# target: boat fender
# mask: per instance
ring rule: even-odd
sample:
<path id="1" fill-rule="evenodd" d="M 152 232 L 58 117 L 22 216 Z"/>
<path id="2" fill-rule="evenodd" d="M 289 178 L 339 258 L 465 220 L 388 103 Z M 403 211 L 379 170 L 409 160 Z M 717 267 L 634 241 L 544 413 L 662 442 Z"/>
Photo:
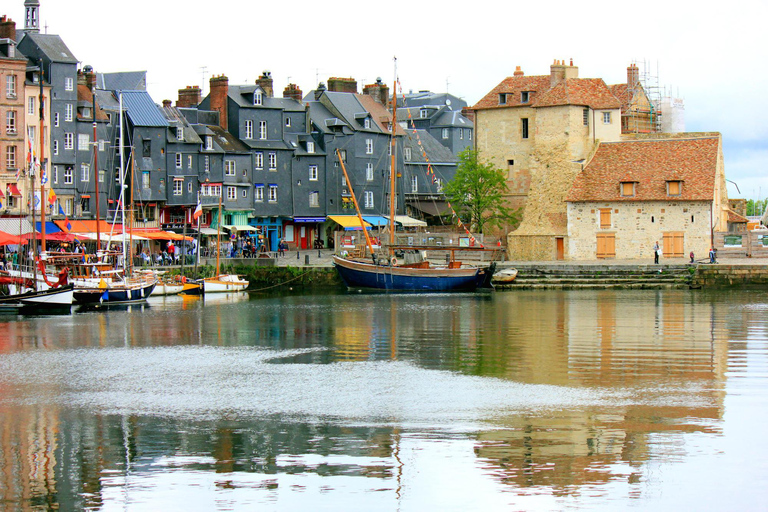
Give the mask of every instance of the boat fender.
<path id="1" fill-rule="evenodd" d="M 181 278 L 181 282 L 182 284 L 186 284 L 187 280 L 186 276 L 182 276 Z"/>
<path id="2" fill-rule="evenodd" d="M 398 261 L 396 257 L 394 256 L 393 256 L 390 261 L 391 266 L 393 266 L 393 267 L 398 265 Z"/>

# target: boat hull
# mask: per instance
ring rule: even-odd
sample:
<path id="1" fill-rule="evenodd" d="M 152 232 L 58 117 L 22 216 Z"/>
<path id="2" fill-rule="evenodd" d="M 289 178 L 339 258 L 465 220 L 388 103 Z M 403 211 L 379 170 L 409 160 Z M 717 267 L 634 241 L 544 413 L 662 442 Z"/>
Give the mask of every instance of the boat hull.
<path id="1" fill-rule="evenodd" d="M 248 281 L 239 279 L 236 275 L 222 275 L 217 277 L 207 278 L 203 280 L 203 294 L 217 293 L 240 292 L 246 290 L 249 283 Z"/>
<path id="2" fill-rule="evenodd" d="M 17 296 L 21 312 L 25 313 L 69 310 L 73 303 L 73 297 L 74 285 L 66 285 L 56 288 L 50 288 L 45 290 L 21 294 Z"/>
<path id="3" fill-rule="evenodd" d="M 75 301 L 81 304 L 120 304 L 140 302 L 145 301 L 153 292 L 157 283 L 153 282 L 148 283 L 134 284 L 123 284 L 111 285 L 105 289 L 101 288 L 80 288 L 75 290 L 74 295 Z"/>
<path id="4" fill-rule="evenodd" d="M 383 290 L 416 291 L 435 291 L 439 292 L 456 291 L 473 291 L 484 286 L 488 279 L 489 270 L 482 268 L 418 268 L 385 266 L 341 258 L 334 255 L 333 262 L 341 278 L 349 288 L 363 288 Z"/>

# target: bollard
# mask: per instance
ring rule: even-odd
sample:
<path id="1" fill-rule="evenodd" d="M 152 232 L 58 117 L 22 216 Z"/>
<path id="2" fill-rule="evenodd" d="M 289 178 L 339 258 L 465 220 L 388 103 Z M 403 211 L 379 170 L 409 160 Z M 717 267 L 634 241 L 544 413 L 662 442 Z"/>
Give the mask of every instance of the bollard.
<path id="1" fill-rule="evenodd" d="M 300 254 L 298 250 L 297 251 L 297 260 L 301 259 L 300 258 Z"/>
<path id="2" fill-rule="evenodd" d="M 318 248 L 318 253 L 317 257 L 320 258 L 321 258 L 321 253 L 319 249 Z"/>
<path id="3" fill-rule="evenodd" d="M 308 266 L 309 266 L 310 262 L 310 258 L 308 254 L 306 255 L 305 256 L 305 265 Z"/>

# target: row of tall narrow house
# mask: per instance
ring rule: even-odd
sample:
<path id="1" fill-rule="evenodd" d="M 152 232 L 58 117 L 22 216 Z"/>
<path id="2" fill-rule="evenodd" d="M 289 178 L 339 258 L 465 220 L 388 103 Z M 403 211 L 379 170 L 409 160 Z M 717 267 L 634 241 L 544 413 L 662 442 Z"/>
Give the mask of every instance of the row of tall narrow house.
<path id="1" fill-rule="evenodd" d="M 580 78 L 574 62 L 554 61 L 547 76 L 526 76 L 519 67 L 471 108 L 475 114 L 476 141 L 481 157 L 508 171 L 509 203 L 523 212 L 520 226 L 508 235 L 508 258 L 515 260 L 537 260 L 613 258 L 652 258 L 657 240 L 668 257 L 687 257 L 691 252 L 703 259 L 714 244 L 715 233 L 729 230 L 729 221 L 745 221 L 728 207 L 720 133 L 670 133 L 663 130 L 681 130 L 681 116 L 672 108 L 663 113 L 669 120 L 664 124 L 660 103 L 651 100 L 640 82 L 637 65 L 627 67 L 627 84 L 607 85 L 602 79 Z"/>
<path id="2" fill-rule="evenodd" d="M 120 182 L 126 178 L 126 198 L 133 194 L 137 229 L 162 229 L 192 232 L 198 225 L 191 217 L 199 200 L 204 205 L 201 227 L 209 233 L 216 231 L 218 195 L 223 197 L 222 223 L 226 234 L 258 231 L 274 251 L 282 238 L 292 247 L 311 248 L 320 239 L 326 245 L 339 225 L 332 217 L 353 215 L 350 184 L 359 196 L 363 212 L 375 222 L 387 211 L 389 190 L 383 178 L 389 171 L 389 132 L 393 117 L 388 109 L 394 93 L 380 78 L 359 92 L 356 79 L 332 78 L 305 96 L 296 84 L 288 84 L 281 99 L 274 96 L 272 75 L 266 71 L 250 85 L 231 85 L 225 75 L 210 78 L 210 91 L 204 98 L 198 85 L 181 89 L 175 106 L 167 100 L 158 105 L 146 91 L 146 72 L 97 73 L 87 65 L 78 70 L 78 60 L 58 35 L 42 34 L 34 23 L 17 32 L 13 21 L 3 17 L 0 23 L 0 62 L 3 72 L 2 117 L 8 121 L 1 141 L 3 156 L 0 168 L 0 216 L 13 217 L 29 213 L 25 175 L 35 157 L 42 162 L 52 194 L 35 204 L 43 204 L 47 218 L 57 222 L 120 217 Z M 466 104 L 457 98 L 421 92 L 397 99 L 411 105 L 413 119 L 401 118 L 398 147 L 398 213 L 422 219 L 439 216 L 447 210 L 441 188 L 456 173 L 456 153 L 472 142 L 472 123 L 459 112 Z M 43 83 L 46 121 L 42 155 L 38 149 L 39 134 L 35 132 L 40 79 Z M 345 183 L 336 155 L 338 147 L 353 183 Z M 119 133 L 119 98 L 123 95 L 125 132 Z M 120 144 L 127 154 L 124 165 L 119 160 Z M 425 150 L 429 150 L 429 163 L 433 172 L 428 173 Z M 96 209 L 96 179 L 99 186 L 98 213 Z M 39 21 L 39 4 L 34 17 Z"/>

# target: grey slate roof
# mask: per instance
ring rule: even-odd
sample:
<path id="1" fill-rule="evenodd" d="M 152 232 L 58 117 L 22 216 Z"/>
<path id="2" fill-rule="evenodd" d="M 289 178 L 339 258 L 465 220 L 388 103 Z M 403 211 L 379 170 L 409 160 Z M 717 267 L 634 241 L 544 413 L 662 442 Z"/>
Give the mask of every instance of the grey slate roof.
<path id="1" fill-rule="evenodd" d="M 161 113 L 159 108 L 146 91 L 122 91 L 123 99 L 123 104 L 126 110 L 126 113 L 134 126 L 157 127 L 168 127 L 169 123 Z"/>
<path id="2" fill-rule="evenodd" d="M 202 141 L 195 131 L 194 131 L 185 117 L 176 107 L 159 107 L 162 114 L 168 120 L 170 127 L 179 127 L 183 128 L 183 141 L 179 141 L 175 134 L 172 134 L 170 130 L 167 135 L 167 141 L 170 143 L 202 143 Z"/>
<path id="3" fill-rule="evenodd" d="M 233 135 L 227 131 L 217 126 L 207 126 L 206 128 L 213 133 L 213 142 L 222 150 L 227 153 L 237 152 L 241 152 L 245 153 L 249 152 L 249 148 Z"/>
<path id="4" fill-rule="evenodd" d="M 134 71 L 132 72 L 97 73 L 97 88 L 112 91 L 121 91 L 125 90 L 136 91 L 146 91 L 146 71 Z"/>
<path id="5" fill-rule="evenodd" d="M 441 107 L 446 106 L 450 100 L 450 109 L 458 111 L 467 106 L 466 101 L 448 93 L 435 93 L 428 91 L 421 91 L 416 93 L 411 92 L 404 95 L 405 99 L 404 106 L 409 107 L 434 106 Z"/>
<path id="6" fill-rule="evenodd" d="M 263 96 L 262 105 L 257 106 L 253 105 L 253 94 L 259 86 L 255 85 L 230 85 L 228 91 L 229 97 L 241 107 L 246 107 L 282 109 L 286 111 L 304 111 L 304 106 L 301 102 L 288 98 L 280 98 Z"/>
<path id="7" fill-rule="evenodd" d="M 72 63 L 77 64 L 78 60 L 72 53 L 61 38 L 60 36 L 56 35 L 33 33 L 35 32 L 25 32 L 22 41 L 28 37 L 52 62 Z"/>
<path id="8" fill-rule="evenodd" d="M 456 164 L 458 160 L 449 149 L 442 144 L 425 130 L 415 130 L 409 129 L 403 143 L 403 147 L 411 148 L 411 160 L 404 162 L 407 164 L 425 164 L 426 160 L 422 154 L 418 144 L 419 139 L 430 163 L 435 165 L 446 164 Z"/>

